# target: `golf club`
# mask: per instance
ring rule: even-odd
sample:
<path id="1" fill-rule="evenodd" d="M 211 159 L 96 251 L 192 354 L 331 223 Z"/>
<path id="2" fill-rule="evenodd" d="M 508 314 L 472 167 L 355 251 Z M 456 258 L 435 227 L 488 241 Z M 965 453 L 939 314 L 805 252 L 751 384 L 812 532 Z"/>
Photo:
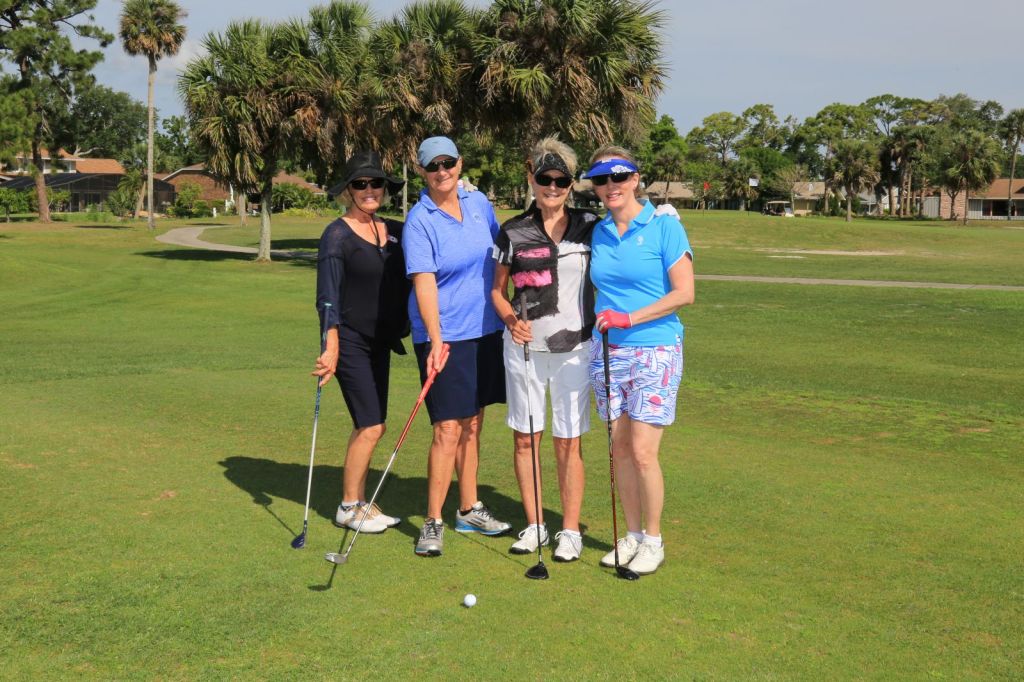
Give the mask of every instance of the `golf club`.
<path id="1" fill-rule="evenodd" d="M 296 549 L 302 549 L 305 545 L 308 527 L 308 519 L 316 442 L 319 411 L 322 388 L 321 383 L 322 377 L 316 375 L 316 392 L 314 416 L 312 434 L 312 442 L 310 455 L 307 486 L 304 515 L 303 528 L 300 534 L 291 541 L 291 548 Z M 331 303 L 325 303 L 320 350 L 320 355 L 324 353 L 326 345 L 328 312 L 331 307 Z"/>
<path id="2" fill-rule="evenodd" d="M 602 346 L 606 400 L 606 420 L 608 440 L 611 500 L 613 528 L 613 546 L 615 570 L 619 577 L 626 580 L 634 581 L 639 579 L 639 574 L 625 566 L 620 565 L 618 550 L 617 516 L 615 484 L 615 470 L 614 466 L 610 393 L 610 364 L 608 331 L 603 331 L 602 336 Z"/>
<path id="3" fill-rule="evenodd" d="M 539 491 L 539 475 L 537 461 L 536 442 L 534 436 L 534 423 L 531 398 L 530 373 L 530 351 L 529 342 L 524 342 L 523 347 L 525 366 L 525 382 L 527 401 L 532 474 L 533 478 L 535 515 L 535 524 L 537 535 L 537 545 L 538 563 L 526 571 L 525 576 L 530 579 L 543 580 L 549 578 L 549 574 L 543 560 L 542 552 Z M 528 307 L 525 289 L 522 294 L 521 307 L 521 317 L 524 322 L 528 321 Z"/>
<path id="4" fill-rule="evenodd" d="M 332 563 L 341 565 L 346 563 L 366 518 L 373 506 L 388 473 L 408 433 L 420 406 L 424 400 L 438 372 L 432 369 L 425 381 L 414 406 L 385 468 L 381 475 L 377 486 L 369 502 L 365 505 L 354 534 L 346 550 L 343 554 L 332 552 L 326 554 L 325 559 Z M 449 350 L 449 344 L 443 344 L 441 358 L 446 360 Z"/>

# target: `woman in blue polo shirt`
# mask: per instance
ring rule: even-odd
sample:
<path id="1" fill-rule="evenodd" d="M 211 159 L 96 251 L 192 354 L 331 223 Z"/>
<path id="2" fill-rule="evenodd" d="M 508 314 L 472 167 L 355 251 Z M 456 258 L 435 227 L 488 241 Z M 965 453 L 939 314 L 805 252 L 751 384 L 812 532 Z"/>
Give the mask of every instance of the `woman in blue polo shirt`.
<path id="1" fill-rule="evenodd" d="M 443 549 L 443 522 L 440 514 L 455 470 L 458 475 L 460 505 L 455 517 L 456 531 L 498 535 L 509 531 L 511 526 L 494 518 L 476 494 L 480 436 L 485 405 L 506 402 L 501 332 L 505 327 L 491 306 L 490 297 L 494 272 L 490 254 L 499 226 L 492 206 L 481 192 L 467 192 L 458 185 L 463 163 L 455 144 L 447 137 L 432 137 L 422 141 L 417 155 L 426 186 L 407 218 L 402 238 L 407 274 L 413 281 L 413 294 L 408 301 L 414 346 L 423 382 L 432 369 L 439 372 L 425 400 L 433 429 L 428 465 L 428 511 L 414 552 L 421 556 L 439 556 Z M 446 361 L 442 348 L 446 342 L 451 347 Z"/>
<path id="2" fill-rule="evenodd" d="M 664 498 L 664 482 L 657 456 L 664 428 L 674 422 L 676 398 L 683 367 L 683 326 L 675 312 L 694 301 L 693 255 L 685 230 L 677 217 L 656 214 L 652 205 L 639 202 L 640 173 L 634 157 L 621 147 L 608 146 L 597 150 L 586 175 L 608 213 L 593 229 L 590 278 L 597 289 L 595 334 L 607 333 L 610 346 L 610 404 L 607 405 L 601 339 L 596 335 L 591 344 L 590 374 L 601 419 L 611 418 L 615 477 L 628 529 L 626 537 L 617 540 L 619 560 L 638 574 L 654 573 L 665 559 L 660 524 Z M 602 558 L 601 565 L 614 566 L 614 551 Z"/>

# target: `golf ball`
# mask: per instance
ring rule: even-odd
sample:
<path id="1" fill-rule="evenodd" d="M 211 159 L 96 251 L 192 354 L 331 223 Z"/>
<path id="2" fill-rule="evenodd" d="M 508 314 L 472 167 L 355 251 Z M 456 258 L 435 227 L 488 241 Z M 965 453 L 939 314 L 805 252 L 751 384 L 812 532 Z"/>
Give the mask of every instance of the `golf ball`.
<path id="1" fill-rule="evenodd" d="M 464 597 L 463 602 L 464 606 L 468 607 L 472 607 L 476 605 L 477 600 L 476 596 L 472 594 L 468 594 Z"/>

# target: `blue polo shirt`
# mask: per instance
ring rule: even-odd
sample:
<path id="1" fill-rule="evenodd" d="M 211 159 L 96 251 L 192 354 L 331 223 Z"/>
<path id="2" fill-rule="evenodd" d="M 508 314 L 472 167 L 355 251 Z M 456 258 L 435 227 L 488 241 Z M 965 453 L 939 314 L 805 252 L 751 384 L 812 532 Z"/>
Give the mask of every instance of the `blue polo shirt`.
<path id="1" fill-rule="evenodd" d="M 665 296 L 671 289 L 668 270 L 686 254 L 693 255 L 685 230 L 679 220 L 671 216 L 655 216 L 655 206 L 646 202 L 642 211 L 630 224 L 625 234 L 620 237 L 610 213 L 596 224 L 592 239 L 591 264 L 591 279 L 597 290 L 595 311 L 610 310 L 631 312 L 650 304 Z M 675 343 L 676 337 L 682 338 L 684 333 L 683 325 L 675 313 L 625 329 L 609 329 L 609 342 L 614 345 L 647 346 L 667 345 Z M 595 327 L 595 337 L 600 337 Z"/>
<path id="2" fill-rule="evenodd" d="M 463 219 L 461 223 L 436 206 L 424 188 L 417 204 L 409 211 L 402 235 L 402 243 L 408 276 L 418 273 L 433 273 L 437 280 L 441 330 L 444 341 L 458 341 L 478 338 L 502 329 L 503 324 L 492 306 L 490 293 L 494 275 L 494 264 L 491 257 L 492 249 L 499 227 L 493 208 L 483 192 L 469 192 L 459 189 L 458 194 Z M 429 341 L 414 293 L 410 295 L 408 306 L 414 344 Z"/>

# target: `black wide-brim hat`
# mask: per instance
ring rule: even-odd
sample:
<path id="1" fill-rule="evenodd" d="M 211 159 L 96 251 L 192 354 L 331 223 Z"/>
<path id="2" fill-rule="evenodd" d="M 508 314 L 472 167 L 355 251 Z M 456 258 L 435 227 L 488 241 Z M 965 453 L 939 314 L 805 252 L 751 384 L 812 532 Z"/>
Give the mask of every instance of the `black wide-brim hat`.
<path id="1" fill-rule="evenodd" d="M 358 178 L 384 178 L 388 184 L 388 190 L 390 194 L 396 194 L 404 184 L 403 180 L 387 175 L 383 169 L 381 159 L 378 153 L 371 151 L 357 151 L 346 162 L 342 175 L 342 181 L 328 190 L 328 194 L 333 197 L 341 194 L 351 181 Z"/>

